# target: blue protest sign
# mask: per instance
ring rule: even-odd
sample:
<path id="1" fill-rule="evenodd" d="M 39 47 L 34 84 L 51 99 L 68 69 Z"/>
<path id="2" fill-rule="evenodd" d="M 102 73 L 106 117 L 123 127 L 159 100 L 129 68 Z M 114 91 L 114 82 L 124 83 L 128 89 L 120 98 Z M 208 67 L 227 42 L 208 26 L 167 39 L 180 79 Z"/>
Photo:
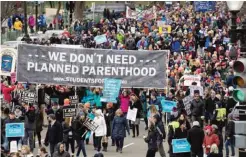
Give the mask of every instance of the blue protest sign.
<path id="1" fill-rule="evenodd" d="M 102 102 L 110 102 L 115 103 L 117 102 L 116 98 L 118 97 L 121 86 L 121 80 L 117 79 L 113 79 L 105 78 L 104 81 L 103 96 L 101 99 Z"/>
<path id="2" fill-rule="evenodd" d="M 194 7 L 196 12 L 204 12 L 211 11 L 215 11 L 216 1 L 194 1 Z"/>
<path id="3" fill-rule="evenodd" d="M 6 133 L 6 137 L 24 137 L 24 123 L 10 123 L 6 124 L 6 131 L 5 129 Z"/>
<path id="4" fill-rule="evenodd" d="M 107 42 L 107 38 L 105 34 L 101 35 L 99 35 L 94 38 L 94 39 L 96 42 L 96 44 L 101 44 L 105 42 Z"/>
<path id="5" fill-rule="evenodd" d="M 181 153 L 190 152 L 190 149 L 191 147 L 189 143 L 186 138 L 181 138 L 183 139 L 173 139 L 172 142 L 173 153 Z"/>
<path id="6" fill-rule="evenodd" d="M 228 38 L 224 37 L 223 40 L 223 44 L 226 44 L 230 42 L 230 38 Z"/>
<path id="7" fill-rule="evenodd" d="M 174 106 L 175 108 L 177 104 L 177 103 L 173 101 L 163 100 L 162 98 L 161 103 L 163 111 L 164 112 L 171 112 Z"/>

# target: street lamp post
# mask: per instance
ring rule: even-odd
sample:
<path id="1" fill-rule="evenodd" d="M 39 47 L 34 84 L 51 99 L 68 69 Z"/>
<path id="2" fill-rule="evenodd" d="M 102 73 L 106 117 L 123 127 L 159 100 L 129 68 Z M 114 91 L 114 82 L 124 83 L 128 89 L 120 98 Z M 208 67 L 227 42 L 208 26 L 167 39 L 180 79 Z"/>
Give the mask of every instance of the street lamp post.
<path id="1" fill-rule="evenodd" d="M 227 1 L 227 5 L 231 14 L 231 25 L 230 36 L 233 47 L 239 38 L 240 42 L 240 58 L 236 60 L 234 64 L 233 63 L 233 68 L 236 73 L 234 78 L 233 79 L 233 83 L 235 82 L 237 86 L 238 89 L 234 90 L 237 91 L 241 91 L 240 95 L 236 95 L 232 94 L 237 97 L 243 96 L 241 98 L 245 98 L 246 94 L 245 83 L 245 75 L 246 69 L 245 71 L 246 63 L 246 41 L 245 43 L 246 37 L 246 24 L 244 21 L 242 29 L 237 29 L 237 25 L 236 21 L 237 17 L 237 13 L 239 13 L 244 1 Z M 246 145 L 240 145 L 243 140 L 245 144 L 246 134 L 245 135 L 246 130 L 241 129 L 242 133 L 237 134 L 237 133 L 234 135 L 235 139 L 235 144 L 238 148 L 239 153 L 238 156 L 241 157 L 245 157 L 246 155 Z M 240 125 L 241 123 L 245 125 L 246 120 L 244 110 L 243 112 L 239 111 L 239 121 Z M 239 102 L 239 107 L 245 108 L 245 99 L 243 100 L 239 100 L 238 98 Z M 231 52 L 232 56 L 237 56 L 237 50 L 236 52 L 234 47 L 234 52 Z M 236 132 L 237 129 L 235 125 L 234 131 Z M 238 121 L 237 120 L 234 124 L 238 123 Z"/>
<path id="2" fill-rule="evenodd" d="M 25 34 L 23 38 L 22 37 L 22 41 L 24 41 L 29 42 L 30 40 L 30 38 L 28 34 L 27 25 L 27 3 L 28 2 L 24 1 L 24 30 Z"/>
<path id="3" fill-rule="evenodd" d="M 38 1 L 36 1 L 35 4 L 35 18 L 36 22 L 35 20 L 36 26 L 36 28 L 35 26 L 36 30 L 36 34 L 38 31 Z"/>

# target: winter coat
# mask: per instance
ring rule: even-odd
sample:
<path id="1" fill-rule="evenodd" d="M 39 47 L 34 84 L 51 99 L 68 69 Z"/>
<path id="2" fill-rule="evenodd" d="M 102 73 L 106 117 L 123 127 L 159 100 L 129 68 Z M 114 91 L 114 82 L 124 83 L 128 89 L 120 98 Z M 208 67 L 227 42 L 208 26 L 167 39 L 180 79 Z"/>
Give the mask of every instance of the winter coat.
<path id="1" fill-rule="evenodd" d="M 139 100 L 135 101 L 137 102 L 130 102 L 130 107 L 131 109 L 136 108 L 137 108 L 137 114 L 136 118 L 141 118 L 141 114 L 143 110 L 142 107 L 141 101 Z"/>
<path id="2" fill-rule="evenodd" d="M 228 137 L 232 139 L 234 134 L 234 125 L 233 121 L 229 121 L 227 125 L 225 134 L 226 140 Z"/>
<path id="3" fill-rule="evenodd" d="M 30 130 L 35 131 L 36 127 L 36 111 L 34 107 L 29 107 L 29 109 L 25 114 L 25 129 L 26 129 Z"/>
<path id="4" fill-rule="evenodd" d="M 148 149 L 151 150 L 156 150 L 157 152 L 158 148 L 157 142 L 158 140 L 158 131 L 155 129 L 152 130 L 148 132 L 148 136 L 144 139 L 147 144 L 148 142 Z"/>
<path id="5" fill-rule="evenodd" d="M 179 41 L 174 41 L 173 43 L 172 41 L 171 48 L 172 52 L 180 52 L 180 49 L 181 45 Z"/>
<path id="6" fill-rule="evenodd" d="M 197 116 L 197 117 L 205 115 L 204 114 L 204 104 L 203 100 L 200 99 L 198 102 L 195 100 L 194 99 L 191 103 L 191 107 L 190 107 L 192 115 L 193 116 Z"/>
<path id="7" fill-rule="evenodd" d="M 8 18 L 8 27 L 12 27 L 12 25 L 13 23 L 11 18 Z"/>
<path id="8" fill-rule="evenodd" d="M 15 21 L 14 24 L 14 29 L 17 30 L 21 31 L 22 29 L 22 22 L 20 21 Z"/>
<path id="9" fill-rule="evenodd" d="M 204 138 L 204 132 L 201 128 L 197 126 L 193 126 L 188 132 L 188 135 L 187 139 L 191 146 L 191 151 L 197 153 L 203 152 L 203 148 L 202 146 Z"/>
<path id="10" fill-rule="evenodd" d="M 57 144 L 63 140 L 63 131 L 62 124 L 60 122 L 56 121 L 55 122 L 51 127 L 51 124 L 49 124 L 48 129 L 46 134 L 45 143 L 48 143 Z"/>
<path id="11" fill-rule="evenodd" d="M 203 142 L 203 147 L 204 145 L 206 149 L 206 153 L 207 155 L 210 151 L 210 148 L 212 145 L 212 144 L 216 144 L 218 147 L 220 142 L 219 139 L 219 138 L 216 134 L 212 133 L 211 135 L 206 135 Z M 210 146 L 209 148 L 206 146 Z"/>
<path id="12" fill-rule="evenodd" d="M 43 114 L 43 113 L 38 110 L 36 113 L 36 132 L 40 132 L 44 129 L 42 129 L 44 119 Z"/>
<path id="13" fill-rule="evenodd" d="M 127 137 L 126 136 L 126 129 L 129 135 L 129 133 L 130 133 L 126 118 L 123 116 L 115 116 L 115 117 L 112 123 L 112 133 L 111 137 L 114 139 Z"/>
<path id="14" fill-rule="evenodd" d="M 129 50 L 135 50 L 136 48 L 136 44 L 134 38 L 129 38 L 128 40 L 127 38 L 126 45 L 126 49 Z"/>
<path id="15" fill-rule="evenodd" d="M 126 96 L 126 97 L 122 95 L 120 95 L 119 99 L 120 97 L 120 107 L 123 113 L 127 113 L 130 101 L 130 96 Z"/>
<path id="16" fill-rule="evenodd" d="M 11 97 L 11 93 L 15 88 L 15 86 L 9 87 L 2 85 L 2 89 L 3 97 L 6 102 L 10 103 L 12 99 Z"/>
<path id="17" fill-rule="evenodd" d="M 96 116 L 93 121 L 98 125 L 98 127 L 95 131 L 95 136 L 98 137 L 102 136 L 106 136 L 107 132 L 107 128 L 105 120 L 103 115 L 101 116 L 96 117 L 98 116 Z"/>
<path id="18" fill-rule="evenodd" d="M 112 122 L 114 118 L 114 113 L 115 111 L 111 108 L 106 110 L 106 114 L 104 114 L 105 120 L 107 127 L 107 137 L 111 136 L 111 132 L 112 128 L 111 130 L 112 126 Z"/>
<path id="19" fill-rule="evenodd" d="M 34 27 L 35 25 L 35 18 L 31 15 L 28 20 L 28 24 L 30 27 Z"/>
<path id="20" fill-rule="evenodd" d="M 213 113 L 216 107 L 216 102 L 220 101 L 219 100 L 219 99 L 215 97 L 212 101 L 212 98 L 211 97 L 209 98 L 205 101 L 205 108 L 206 112 L 211 113 Z"/>

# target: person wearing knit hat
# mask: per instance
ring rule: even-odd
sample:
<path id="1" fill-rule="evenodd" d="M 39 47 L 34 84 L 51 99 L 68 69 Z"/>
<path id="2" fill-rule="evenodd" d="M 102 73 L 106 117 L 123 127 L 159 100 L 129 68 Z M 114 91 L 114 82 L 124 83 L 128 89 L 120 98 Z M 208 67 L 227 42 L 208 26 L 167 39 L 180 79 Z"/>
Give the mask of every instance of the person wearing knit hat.
<path id="1" fill-rule="evenodd" d="M 205 137 L 203 142 L 203 146 L 205 149 L 205 154 L 208 155 L 210 151 L 211 146 L 212 144 L 216 144 L 218 147 L 220 143 L 218 135 L 217 136 L 214 132 L 213 134 L 213 130 L 212 126 L 209 125 L 204 128 L 205 132 Z"/>

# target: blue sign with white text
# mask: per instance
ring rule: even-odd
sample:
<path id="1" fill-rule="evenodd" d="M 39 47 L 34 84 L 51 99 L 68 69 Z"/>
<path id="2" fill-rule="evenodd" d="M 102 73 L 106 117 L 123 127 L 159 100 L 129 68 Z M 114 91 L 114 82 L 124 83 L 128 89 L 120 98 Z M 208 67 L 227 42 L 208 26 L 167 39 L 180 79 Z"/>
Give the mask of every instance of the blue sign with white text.
<path id="1" fill-rule="evenodd" d="M 115 103 L 117 102 L 116 98 L 119 96 L 119 92 L 121 87 L 121 80 L 117 79 L 113 79 L 105 78 L 104 81 L 103 96 L 101 99 L 102 102 L 110 102 Z"/>
<path id="2" fill-rule="evenodd" d="M 6 137 L 24 137 L 24 123 L 10 123 L 6 124 L 6 131 L 5 129 L 6 133 Z"/>
<path id="3" fill-rule="evenodd" d="M 186 138 L 181 138 L 183 139 L 173 139 L 172 142 L 173 153 L 181 153 L 190 152 L 190 149 L 191 147 L 189 143 Z"/>
<path id="4" fill-rule="evenodd" d="M 161 102 L 162 108 L 164 113 L 165 112 L 171 112 L 174 106 L 175 108 L 177 104 L 177 103 L 173 101 L 165 100 L 162 99 Z"/>
<path id="5" fill-rule="evenodd" d="M 202 12 L 215 11 L 216 1 L 194 1 L 194 7 L 196 12 Z"/>

